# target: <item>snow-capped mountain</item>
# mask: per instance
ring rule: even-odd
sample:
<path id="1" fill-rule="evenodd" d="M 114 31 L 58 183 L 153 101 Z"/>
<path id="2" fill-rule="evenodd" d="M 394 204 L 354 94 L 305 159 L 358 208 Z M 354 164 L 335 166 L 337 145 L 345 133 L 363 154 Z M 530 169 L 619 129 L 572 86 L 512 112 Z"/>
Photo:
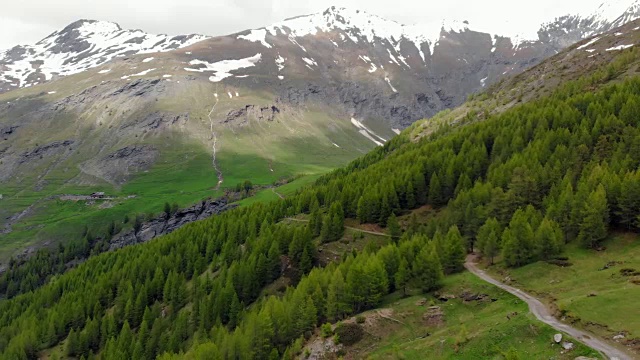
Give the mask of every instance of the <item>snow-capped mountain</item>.
<path id="1" fill-rule="evenodd" d="M 58 31 L 51 34 L 34 45 L 16 46 L 8 50 L 0 51 L 0 93 L 18 87 L 29 87 L 52 79 L 58 76 L 71 75 L 100 65 L 116 57 L 122 57 L 142 53 L 151 53 L 168 51 L 187 46 L 207 38 L 201 35 L 187 35 L 173 36 L 148 34 L 140 30 L 122 30 L 119 25 L 110 22 L 90 20 L 79 20 Z"/>
<path id="2" fill-rule="evenodd" d="M 505 24 L 504 31 L 487 32 L 466 21 L 446 21 L 433 25 L 404 25 L 358 10 L 333 7 L 319 13 L 292 18 L 269 26 L 220 37 L 151 35 L 138 30 L 123 30 L 115 23 L 81 20 L 31 46 L 18 46 L 0 53 L 0 93 L 21 87 L 29 87 L 66 75 L 82 72 L 118 59 L 135 59 L 137 54 L 167 52 L 174 61 L 171 70 L 166 65 L 163 75 L 172 76 L 180 71 L 218 83 L 222 82 L 267 89 L 278 94 L 281 99 L 294 102 L 311 97 L 326 103 L 338 101 L 352 114 L 386 119 L 394 128 L 401 128 L 420 118 L 431 116 L 439 111 L 462 103 L 468 95 L 497 81 L 503 77 L 521 72 L 581 40 L 640 17 L 640 0 L 609 0 L 594 9 L 581 9 L 574 14 L 563 16 L 528 31 L 515 31 Z M 130 67 L 133 75 L 121 74 L 120 80 L 128 81 L 134 77 L 153 76 L 160 70 L 153 64 Z M 110 70 L 105 68 L 99 74 L 104 74 Z M 150 62 L 153 55 L 144 57 Z"/>

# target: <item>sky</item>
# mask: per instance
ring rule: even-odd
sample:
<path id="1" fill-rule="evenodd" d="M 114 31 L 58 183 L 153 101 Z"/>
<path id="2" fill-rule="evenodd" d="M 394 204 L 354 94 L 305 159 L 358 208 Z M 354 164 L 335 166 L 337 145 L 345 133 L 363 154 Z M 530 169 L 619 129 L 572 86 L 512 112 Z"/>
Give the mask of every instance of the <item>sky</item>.
<path id="1" fill-rule="evenodd" d="M 354 8 L 405 24 L 436 24 L 444 20 L 468 20 L 472 29 L 496 33 L 500 31 L 505 35 L 524 32 L 535 32 L 542 23 L 568 13 L 584 12 L 588 13 L 604 0 L 537 0 L 533 2 L 516 2 L 519 6 L 514 6 L 514 0 L 430 0 L 348 0 L 342 1 L 306 0 L 83 0 L 20 0 L 6 1 L 0 14 L 0 50 L 20 44 L 32 44 L 74 21 L 81 19 L 107 20 L 120 24 L 122 28 L 141 29 L 150 33 L 182 34 L 197 33 L 214 36 L 228 34 L 252 28 L 257 28 L 295 16 L 320 12 L 333 5 Z M 615 2 L 632 2 L 632 0 L 607 0 Z"/>

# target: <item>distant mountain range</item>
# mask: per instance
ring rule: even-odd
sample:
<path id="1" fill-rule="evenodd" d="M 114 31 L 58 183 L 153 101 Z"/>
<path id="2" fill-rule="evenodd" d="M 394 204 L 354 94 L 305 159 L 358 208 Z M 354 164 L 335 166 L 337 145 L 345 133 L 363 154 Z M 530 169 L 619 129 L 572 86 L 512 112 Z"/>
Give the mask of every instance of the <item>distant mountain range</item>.
<path id="1" fill-rule="evenodd" d="M 460 104 L 468 95 L 506 75 L 517 73 L 568 46 L 592 35 L 610 30 L 640 16 L 640 1 L 606 1 L 595 9 L 582 9 L 541 25 L 537 33 L 518 34 L 505 27 L 502 33 L 488 34 L 465 21 L 444 21 L 437 26 L 405 25 L 357 10 L 332 7 L 321 13 L 297 17 L 263 28 L 245 31 L 234 35 L 212 38 L 202 35 L 167 36 L 147 34 L 140 30 L 124 30 L 114 23 L 89 20 L 80 20 L 32 45 L 18 46 L 0 53 L 0 92 L 34 85 L 101 66 L 112 59 L 181 49 L 203 41 L 198 47 L 204 51 L 197 54 L 219 60 L 238 60 L 233 54 L 247 47 L 244 40 L 254 44 L 252 56 L 262 55 L 262 63 L 279 61 L 276 77 L 288 77 L 286 62 L 299 61 L 308 71 L 304 78 L 324 77 L 330 72 L 340 71 L 331 78 L 343 84 L 352 81 L 352 75 L 360 71 L 361 79 L 386 86 L 393 93 L 410 94 L 412 105 L 404 104 L 394 113 L 378 113 L 393 120 L 394 127 L 404 127 L 419 118 L 432 115 L 437 111 Z M 191 61 L 200 59 L 194 56 Z"/>

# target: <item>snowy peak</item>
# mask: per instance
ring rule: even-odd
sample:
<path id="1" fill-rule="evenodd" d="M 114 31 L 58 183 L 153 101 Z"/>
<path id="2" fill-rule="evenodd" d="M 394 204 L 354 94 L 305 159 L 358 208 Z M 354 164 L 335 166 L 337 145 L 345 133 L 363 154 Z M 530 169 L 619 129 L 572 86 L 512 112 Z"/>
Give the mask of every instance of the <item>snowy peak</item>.
<path id="1" fill-rule="evenodd" d="M 557 18 L 553 21 L 543 24 L 538 32 L 540 41 L 549 41 L 555 45 L 560 47 L 564 47 L 583 39 L 614 29 L 636 19 L 640 18 L 640 0 L 609 0 L 600 4 L 594 9 L 583 9 L 584 11 L 573 14 L 568 14 Z"/>
<path id="2" fill-rule="evenodd" d="M 148 34 L 140 30 L 124 30 L 116 23 L 92 20 L 79 20 L 51 34 L 34 45 L 18 46 L 8 50 L 0 51 L 0 93 L 15 88 L 32 86 L 50 80 L 56 76 L 64 76 L 80 72 L 100 65 L 116 57 L 121 57 L 144 53 L 163 52 L 185 47 L 207 38 L 201 35 L 187 35 L 173 36 Z"/>

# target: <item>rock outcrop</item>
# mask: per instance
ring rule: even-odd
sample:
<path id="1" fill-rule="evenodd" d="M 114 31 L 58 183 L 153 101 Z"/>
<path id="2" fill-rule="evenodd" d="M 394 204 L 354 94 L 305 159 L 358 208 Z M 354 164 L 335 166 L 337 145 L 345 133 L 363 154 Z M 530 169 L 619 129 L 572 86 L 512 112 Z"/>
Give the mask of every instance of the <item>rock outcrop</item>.
<path id="1" fill-rule="evenodd" d="M 219 199 L 208 199 L 186 209 L 180 210 L 168 218 L 164 217 L 159 217 L 143 223 L 140 229 L 137 233 L 133 230 L 117 235 L 110 240 L 109 250 L 113 250 L 130 245 L 149 241 L 157 237 L 170 233 L 179 228 L 189 223 L 206 218 L 213 215 L 218 214 L 236 206 L 228 204 L 226 199 L 221 198 Z"/>

